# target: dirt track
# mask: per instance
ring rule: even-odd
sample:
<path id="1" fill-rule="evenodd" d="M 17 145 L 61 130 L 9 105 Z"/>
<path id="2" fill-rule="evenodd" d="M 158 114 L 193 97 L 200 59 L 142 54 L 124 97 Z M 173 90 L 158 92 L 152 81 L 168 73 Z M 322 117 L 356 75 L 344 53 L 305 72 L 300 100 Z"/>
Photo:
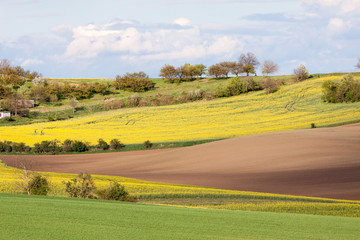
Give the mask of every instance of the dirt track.
<path id="1" fill-rule="evenodd" d="M 354 124 L 345 126 L 330 128 L 300 130 L 249 136 L 219 141 L 185 148 L 144 151 L 82 155 L 32 156 L 25 156 L 29 158 L 36 158 L 37 170 L 68 173 L 88 172 L 93 174 L 116 175 L 153 181 L 204 186 L 219 188 L 288 194 L 323 197 L 360 200 L 360 124 Z M 13 160 L 17 156 L 0 156 L 0 159 L 9 165 L 13 165 Z"/>

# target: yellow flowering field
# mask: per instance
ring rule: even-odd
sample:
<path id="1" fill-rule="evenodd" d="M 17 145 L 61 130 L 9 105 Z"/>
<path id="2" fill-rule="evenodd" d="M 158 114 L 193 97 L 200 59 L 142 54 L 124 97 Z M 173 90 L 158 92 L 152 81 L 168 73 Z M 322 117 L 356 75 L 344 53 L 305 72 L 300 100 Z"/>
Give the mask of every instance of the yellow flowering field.
<path id="1" fill-rule="evenodd" d="M 252 211 L 283 212 L 339 216 L 360 217 L 360 201 L 340 200 L 320 198 L 264 193 L 240 191 L 226 190 L 192 186 L 151 182 L 128 178 L 114 176 L 92 175 L 97 189 L 103 189 L 107 187 L 111 181 L 115 181 L 125 186 L 126 190 L 131 194 L 138 197 L 140 203 L 174 205 L 179 206 L 220 209 Z M 21 171 L 15 168 L 7 166 L 0 161 L 0 193 L 14 193 L 23 191 L 20 187 L 21 175 Z M 51 189 L 48 195 L 53 196 L 66 196 L 64 181 L 68 181 L 76 176 L 75 174 L 69 174 L 45 172 L 41 172 L 40 174 L 48 179 Z"/>
<path id="2" fill-rule="evenodd" d="M 29 145 L 46 140 L 56 139 L 62 141 L 66 139 L 80 140 L 95 144 L 100 137 L 109 142 L 112 138 L 117 138 L 125 144 L 142 143 L 147 140 L 154 142 L 161 142 L 184 141 L 226 138 L 255 134 L 279 131 L 307 128 L 313 123 L 317 126 L 355 121 L 360 120 L 360 103 L 342 104 L 328 104 L 321 101 L 322 92 L 321 85 L 326 80 L 337 80 L 341 78 L 335 76 L 316 79 L 311 79 L 295 84 L 283 86 L 275 93 L 267 95 L 264 91 L 253 92 L 234 97 L 177 105 L 123 109 L 98 113 L 91 115 L 63 121 L 49 122 L 28 125 L 5 127 L 0 127 L 0 141 L 5 140 L 19 142 L 24 142 Z M 43 135 L 39 134 L 42 129 Z"/>

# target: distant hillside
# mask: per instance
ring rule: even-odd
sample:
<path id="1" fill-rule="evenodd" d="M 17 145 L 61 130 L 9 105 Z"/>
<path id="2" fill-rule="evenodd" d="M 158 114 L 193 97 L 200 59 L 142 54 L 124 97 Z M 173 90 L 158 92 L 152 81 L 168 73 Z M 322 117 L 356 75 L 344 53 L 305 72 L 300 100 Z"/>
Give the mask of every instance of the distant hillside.
<path id="1" fill-rule="evenodd" d="M 201 139 L 216 139 L 295 129 L 309 128 L 313 122 L 317 126 L 321 126 L 360 121 L 360 103 L 346 104 L 326 104 L 321 99 L 322 91 L 321 86 L 324 81 L 340 79 L 342 77 L 334 76 L 315 79 L 311 79 L 291 85 L 282 86 L 279 91 L 268 95 L 263 91 L 254 92 L 234 97 L 176 105 L 153 107 L 130 108 L 97 113 L 83 117 L 62 121 L 41 123 L 21 126 L 0 127 L 0 140 L 23 142 L 30 145 L 45 140 L 57 139 L 63 141 L 67 139 L 76 139 L 96 143 L 99 138 L 109 141 L 114 138 L 119 138 L 124 144 L 141 143 L 147 140 L 153 142 L 186 141 Z M 42 130 L 44 135 L 36 134 L 34 130 Z"/>

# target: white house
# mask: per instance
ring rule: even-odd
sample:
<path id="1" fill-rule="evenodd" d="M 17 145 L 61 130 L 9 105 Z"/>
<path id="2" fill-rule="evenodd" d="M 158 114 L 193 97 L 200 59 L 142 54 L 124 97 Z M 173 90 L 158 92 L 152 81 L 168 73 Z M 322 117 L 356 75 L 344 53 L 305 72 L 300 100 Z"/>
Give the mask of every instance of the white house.
<path id="1" fill-rule="evenodd" d="M 0 119 L 2 119 L 6 117 L 10 117 L 11 115 L 11 113 L 7 111 L 0 111 Z"/>

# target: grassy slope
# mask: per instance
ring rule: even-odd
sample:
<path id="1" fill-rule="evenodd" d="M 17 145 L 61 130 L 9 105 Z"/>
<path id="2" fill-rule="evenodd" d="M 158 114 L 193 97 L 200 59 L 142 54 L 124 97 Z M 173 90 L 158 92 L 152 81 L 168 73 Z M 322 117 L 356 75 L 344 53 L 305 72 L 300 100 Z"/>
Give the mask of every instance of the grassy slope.
<path id="1" fill-rule="evenodd" d="M 349 239 L 358 239 L 360 219 L 356 218 L 332 217 L 286 214 L 253 212 L 219 211 L 213 210 L 180 208 L 163 206 L 156 206 L 128 203 L 73 199 L 39 197 L 20 195 L 0 194 L 0 234 L 2 239 Z"/>
<path id="2" fill-rule="evenodd" d="M 284 86 L 276 93 L 268 95 L 263 91 L 256 92 L 234 97 L 205 102 L 200 102 L 177 105 L 156 107 L 147 107 L 131 109 L 124 109 L 99 113 L 79 118 L 57 122 L 52 122 L 10 127 L 0 127 L 0 140 L 8 140 L 26 143 L 32 145 L 43 140 L 57 139 L 62 141 L 68 138 L 88 141 L 94 144 L 100 137 L 109 142 L 112 138 L 119 138 L 124 144 L 141 143 L 147 140 L 154 142 L 167 142 L 225 138 L 262 133 L 305 128 L 309 128 L 311 123 L 321 126 L 356 121 L 360 120 L 360 103 L 344 104 L 327 104 L 322 102 L 321 97 L 322 93 L 321 86 L 324 81 L 340 79 L 340 77 L 325 77 L 327 78 L 313 79 L 295 84 Z M 44 131 L 44 135 L 34 134 L 35 129 Z"/>
<path id="3" fill-rule="evenodd" d="M 66 119 L 70 116 L 75 117 L 86 116 L 94 112 L 99 112 L 97 106 L 103 106 L 105 98 L 115 100 L 121 100 L 125 101 L 129 96 L 135 94 L 133 92 L 118 90 L 111 88 L 112 93 L 104 96 L 96 93 L 92 98 L 88 99 L 79 100 L 78 110 L 74 114 L 72 108 L 68 103 L 68 99 L 63 99 L 55 104 L 49 103 L 42 103 L 41 105 L 30 110 L 32 118 L 25 118 L 17 117 L 15 122 L 0 121 L 0 126 L 5 126 L 18 125 L 48 121 L 48 117 L 50 116 L 55 119 L 59 118 L 62 119 Z M 185 82 L 178 84 L 170 84 L 159 78 L 152 79 L 156 84 L 155 89 L 150 91 L 135 93 L 144 98 L 150 96 L 154 96 L 158 94 L 164 94 L 178 96 L 184 92 L 186 93 L 198 89 L 208 92 L 214 92 L 218 87 L 226 85 L 231 79 L 201 79 L 189 82 Z M 97 79 L 93 78 L 89 79 L 78 79 L 50 79 L 47 81 L 54 83 L 59 83 L 61 84 L 66 82 L 71 84 L 90 83 L 100 82 L 101 83 L 111 83 L 114 79 Z M 282 82 L 293 82 L 293 76 L 275 76 L 272 78 Z M 253 77 L 258 81 L 262 81 L 262 77 Z"/>
<path id="4" fill-rule="evenodd" d="M 139 202 L 143 203 L 156 204 L 177 205 L 193 207 L 251 211 L 278 212 L 296 213 L 320 215 L 339 216 L 360 217 L 360 201 L 355 201 L 337 200 L 286 195 L 226 190 L 192 186 L 151 182 L 128 178 L 111 176 L 93 175 L 96 186 L 100 189 L 107 187 L 111 181 L 116 181 L 124 185 L 129 192 L 139 198 Z M 0 162 L 0 193 L 19 192 L 19 171 Z M 65 189 L 63 181 L 68 181 L 76 176 L 72 174 L 47 173 L 40 173 L 47 178 L 51 184 L 51 191 L 48 195 L 55 196 L 66 196 Z"/>

